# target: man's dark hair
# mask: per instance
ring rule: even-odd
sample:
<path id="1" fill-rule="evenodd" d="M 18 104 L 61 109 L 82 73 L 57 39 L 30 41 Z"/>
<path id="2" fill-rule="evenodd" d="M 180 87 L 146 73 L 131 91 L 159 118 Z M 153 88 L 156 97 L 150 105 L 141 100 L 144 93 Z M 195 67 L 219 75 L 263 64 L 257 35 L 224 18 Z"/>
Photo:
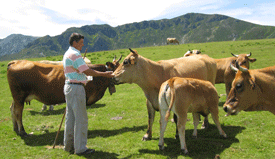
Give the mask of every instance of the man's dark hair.
<path id="1" fill-rule="evenodd" d="M 69 39 L 70 46 L 72 46 L 74 41 L 78 42 L 82 39 L 84 39 L 84 36 L 78 33 L 72 33 Z"/>

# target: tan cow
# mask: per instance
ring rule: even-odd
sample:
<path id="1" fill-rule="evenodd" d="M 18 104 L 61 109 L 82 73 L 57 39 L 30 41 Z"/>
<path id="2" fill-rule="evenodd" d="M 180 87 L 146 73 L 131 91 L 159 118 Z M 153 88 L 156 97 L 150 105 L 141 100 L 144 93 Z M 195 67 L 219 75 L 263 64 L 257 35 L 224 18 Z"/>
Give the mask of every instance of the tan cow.
<path id="1" fill-rule="evenodd" d="M 216 64 L 215 60 L 205 55 L 204 58 L 197 58 L 193 57 L 187 58 L 179 58 L 168 60 L 163 60 L 156 62 L 145 58 L 138 54 L 137 52 L 130 49 L 131 53 L 127 56 L 114 73 L 115 75 L 115 80 L 117 84 L 128 83 L 134 83 L 141 87 L 147 99 L 146 105 L 147 103 L 148 117 L 148 126 L 147 133 L 144 135 L 143 140 L 151 139 L 152 135 L 152 127 L 155 115 L 155 111 L 159 110 L 158 96 L 160 87 L 163 82 L 173 77 L 187 77 L 201 79 L 209 81 L 214 84 L 216 75 Z"/>
<path id="2" fill-rule="evenodd" d="M 234 63 L 236 62 L 241 66 L 246 68 L 249 69 L 249 62 L 253 63 L 254 62 L 257 60 L 255 58 L 251 58 L 249 57 L 253 54 L 252 53 L 248 54 L 244 54 L 236 55 L 232 53 L 233 57 L 224 58 L 220 59 L 215 59 L 215 60 L 217 64 L 217 71 L 215 83 L 217 84 L 221 83 L 225 83 L 226 91 L 227 96 L 229 92 L 230 91 L 232 82 L 235 76 L 235 72 L 231 70 L 230 65 L 233 61 Z M 184 57 L 188 57 L 194 55 L 200 54 L 200 52 L 188 51 L 187 51 L 184 56 Z"/>
<path id="3" fill-rule="evenodd" d="M 7 77 L 13 100 L 10 108 L 12 116 L 13 124 L 14 131 L 18 134 L 22 136 L 26 136 L 27 134 L 25 131 L 22 120 L 23 109 L 24 107 L 24 103 L 29 104 L 32 99 L 35 99 L 47 105 L 51 105 L 65 103 L 65 97 L 63 91 L 63 89 L 65 82 L 64 70 L 63 65 L 57 65 L 47 64 L 24 60 L 15 60 L 8 63 Z M 93 104 L 99 100 L 104 96 L 105 92 L 108 87 L 111 94 L 115 91 L 113 82 L 109 78 L 101 77 L 94 77 L 92 81 L 87 82 L 85 87 L 86 95 L 86 105 L 88 106 Z M 114 71 L 117 67 L 119 65 L 119 61 L 114 61 L 113 63 L 109 62 L 106 63 L 110 64 L 111 70 L 106 65 L 100 64 L 94 65 L 88 64 L 89 68 L 99 71 L 105 72 L 106 71 Z"/>
<path id="4" fill-rule="evenodd" d="M 159 96 L 160 125 L 159 149 L 162 150 L 164 149 L 164 134 L 171 109 L 178 118 L 177 128 L 178 127 L 181 149 L 185 154 L 188 152 L 185 141 L 185 126 L 187 119 L 187 113 L 192 113 L 193 117 L 193 122 L 194 126 L 193 137 L 197 138 L 197 126 L 199 123 L 199 114 L 205 116 L 210 113 L 218 129 L 220 134 L 225 138 L 227 137 L 221 127 L 218 114 L 219 112 L 218 108 L 219 98 L 217 91 L 214 86 L 211 82 L 197 79 L 189 78 L 185 78 L 173 77 L 162 84 L 160 89 Z"/>
<path id="5" fill-rule="evenodd" d="M 179 44 L 179 41 L 175 38 L 167 38 L 167 45 L 171 43 L 174 43 L 177 44 L 175 43 Z"/>
<path id="6" fill-rule="evenodd" d="M 228 96 L 226 102 L 223 107 L 224 111 L 227 112 L 226 116 L 231 115 L 237 115 L 241 110 L 248 111 L 269 111 L 275 115 L 275 97 L 274 99 L 275 92 L 275 66 L 263 68 L 264 69 L 259 69 L 249 70 L 245 68 L 238 65 L 235 67 L 231 65 L 233 70 L 237 71 L 235 78 L 232 83 L 232 87 Z"/>

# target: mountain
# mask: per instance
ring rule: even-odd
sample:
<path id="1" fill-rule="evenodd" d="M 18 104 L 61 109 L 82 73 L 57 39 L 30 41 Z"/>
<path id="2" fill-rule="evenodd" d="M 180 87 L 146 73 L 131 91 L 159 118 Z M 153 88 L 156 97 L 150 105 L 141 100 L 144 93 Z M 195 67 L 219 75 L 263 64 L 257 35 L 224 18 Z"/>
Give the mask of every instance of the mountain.
<path id="1" fill-rule="evenodd" d="M 15 54 L 20 52 L 23 49 L 31 42 L 32 42 L 38 38 L 38 37 L 27 36 L 19 34 L 13 34 L 3 39 L 1 39 L 0 42 L 0 56 L 7 55 Z"/>
<path id="2" fill-rule="evenodd" d="M 211 15 L 194 13 L 190 13 L 171 19 L 166 19 L 137 22 L 114 27 L 107 25 L 88 25 L 78 28 L 74 27 L 68 29 L 60 35 L 52 37 L 46 36 L 37 39 L 27 44 L 25 48 L 17 54 L 7 56 L 7 55 L 0 57 L 0 60 L 7 60 L 23 58 L 27 58 L 45 56 L 63 55 L 69 46 L 68 40 L 71 33 L 76 32 L 83 34 L 85 36 L 83 52 L 87 48 L 89 52 L 119 49 L 132 47 L 133 48 L 152 46 L 166 45 L 166 39 L 169 37 L 174 37 L 179 40 L 180 44 L 191 43 L 197 43 L 219 41 L 246 40 L 257 39 L 275 38 L 275 27 L 271 26 L 262 26 L 232 18 L 227 16 L 215 14 Z"/>

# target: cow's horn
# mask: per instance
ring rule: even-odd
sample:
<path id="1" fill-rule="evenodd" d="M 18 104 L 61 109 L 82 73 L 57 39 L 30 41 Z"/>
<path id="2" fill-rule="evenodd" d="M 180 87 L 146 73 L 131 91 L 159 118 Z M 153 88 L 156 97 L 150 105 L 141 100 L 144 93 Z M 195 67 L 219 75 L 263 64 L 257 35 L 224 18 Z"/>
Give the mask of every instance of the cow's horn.
<path id="1" fill-rule="evenodd" d="M 237 55 L 236 55 L 232 53 L 231 52 L 232 56 L 237 57 L 239 56 Z"/>
<path id="2" fill-rule="evenodd" d="M 134 52 L 130 47 L 129 49 L 131 52 L 136 54 L 135 50 Z"/>
<path id="3" fill-rule="evenodd" d="M 116 55 L 114 55 L 113 63 L 116 59 Z"/>
<path id="4" fill-rule="evenodd" d="M 234 67 L 232 63 L 233 63 L 232 61 L 230 64 L 231 71 L 232 69 L 235 73 L 236 72 L 238 71 L 238 67 L 237 69 L 235 66 Z"/>
<path id="5" fill-rule="evenodd" d="M 250 52 L 250 54 L 247 54 L 247 57 L 249 57 L 253 54 Z"/>
<path id="6" fill-rule="evenodd" d="M 246 72 L 248 72 L 248 69 L 241 66 L 237 63 L 236 62 L 236 67 L 241 71 L 245 73 Z"/>
<path id="7" fill-rule="evenodd" d="M 122 58 L 122 55 L 121 55 L 117 62 L 118 64 L 119 62 Z"/>

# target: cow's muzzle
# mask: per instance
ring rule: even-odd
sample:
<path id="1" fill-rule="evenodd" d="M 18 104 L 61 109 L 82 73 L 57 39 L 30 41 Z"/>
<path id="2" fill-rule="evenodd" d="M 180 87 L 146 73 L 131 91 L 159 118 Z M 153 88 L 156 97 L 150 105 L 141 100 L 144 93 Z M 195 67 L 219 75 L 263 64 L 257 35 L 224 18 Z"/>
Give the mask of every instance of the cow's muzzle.
<path id="1" fill-rule="evenodd" d="M 123 84 L 124 83 L 120 82 L 118 78 L 114 77 L 111 79 L 111 83 L 115 85 Z"/>
<path id="2" fill-rule="evenodd" d="M 223 109 L 227 114 L 225 116 L 233 115 L 237 115 L 238 113 L 239 112 L 235 109 L 231 109 L 233 108 L 227 105 L 225 105 L 224 104 Z"/>

